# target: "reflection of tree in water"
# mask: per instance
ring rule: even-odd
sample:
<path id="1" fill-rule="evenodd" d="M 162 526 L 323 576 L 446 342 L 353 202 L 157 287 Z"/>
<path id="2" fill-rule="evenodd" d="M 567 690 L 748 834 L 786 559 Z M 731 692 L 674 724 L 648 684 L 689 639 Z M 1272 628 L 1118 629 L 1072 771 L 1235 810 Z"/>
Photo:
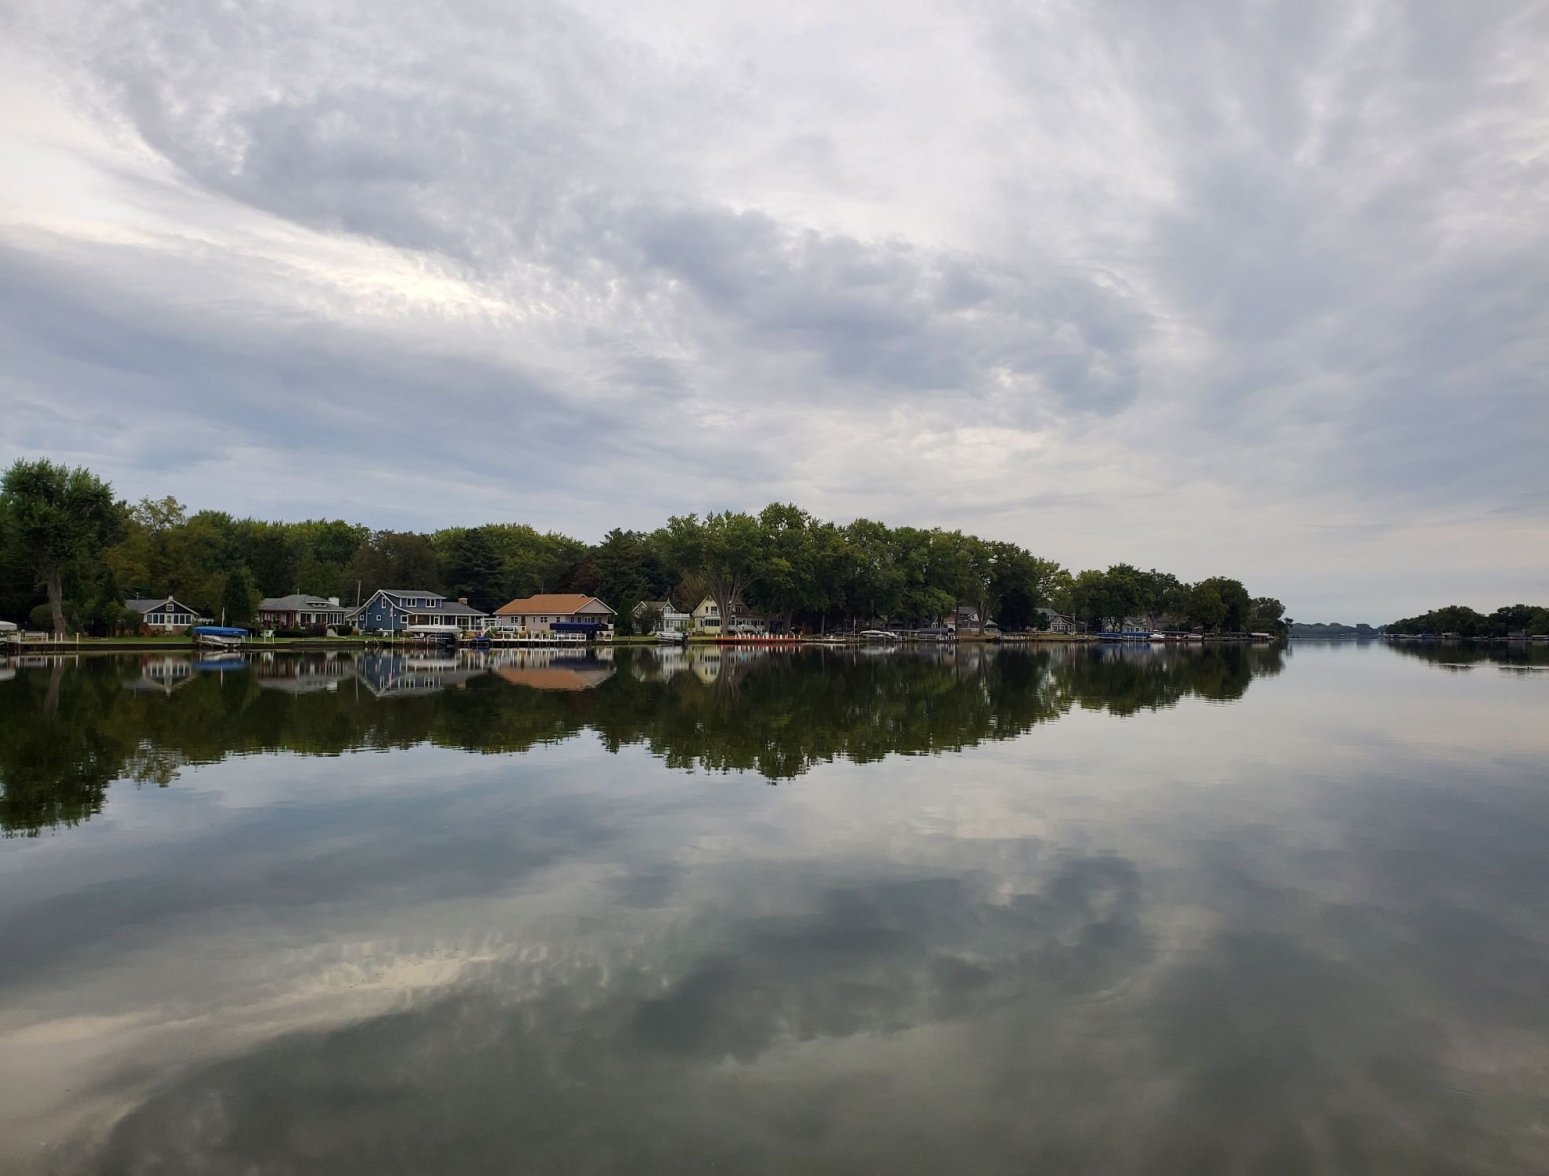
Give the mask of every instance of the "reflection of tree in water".
<path id="1" fill-rule="evenodd" d="M 0 688 L 0 781 L 0 826 L 9 834 L 35 835 L 44 827 L 76 824 L 101 811 L 107 785 L 124 775 L 123 766 L 134 753 L 133 741 L 125 741 L 99 719 L 111 712 L 121 696 L 116 677 L 66 672 L 61 661 L 57 666 L 23 670 Z"/>
<path id="2" fill-rule="evenodd" d="M 147 687 L 149 666 L 125 659 L 88 659 L 61 672 L 26 667 L 0 686 L 0 712 L 33 718 L 0 726 L 0 818 L 12 833 L 79 821 L 100 809 L 106 784 L 120 778 L 165 785 L 183 765 L 217 762 L 229 755 L 282 751 L 323 756 L 428 743 L 480 753 L 518 752 L 593 730 L 610 751 L 641 744 L 674 768 L 755 772 L 774 782 L 837 759 L 871 763 L 889 754 L 930 755 L 1017 736 L 1075 706 L 1121 715 L 1175 704 L 1190 694 L 1217 700 L 1240 698 L 1254 676 L 1279 672 L 1282 654 L 1276 649 L 1228 647 L 1203 649 L 961 650 L 876 656 L 818 650 L 719 658 L 712 680 L 647 651 L 617 651 L 615 674 L 592 690 L 552 693 L 511 685 L 492 675 L 462 676 L 451 689 L 380 698 L 352 679 L 349 658 L 285 658 L 283 679 L 247 670 L 219 673 L 163 673 Z"/>
<path id="3" fill-rule="evenodd" d="M 1507 669 L 1523 669 L 1549 668 L 1549 643 L 1541 642 L 1481 643 L 1449 641 L 1445 642 L 1390 642 L 1387 647 L 1403 656 L 1417 659 L 1446 670 L 1461 670 L 1492 665 Z"/>
<path id="4" fill-rule="evenodd" d="M 1242 697 L 1254 677 L 1278 675 L 1284 667 L 1284 650 L 1277 646 L 1220 645 L 1203 648 L 1127 646 L 1114 645 L 1095 649 L 1070 647 L 1059 654 L 1054 666 L 1054 676 L 1062 701 L 1121 716 L 1173 706 L 1185 697 L 1198 696 L 1213 701 L 1233 701 Z"/>

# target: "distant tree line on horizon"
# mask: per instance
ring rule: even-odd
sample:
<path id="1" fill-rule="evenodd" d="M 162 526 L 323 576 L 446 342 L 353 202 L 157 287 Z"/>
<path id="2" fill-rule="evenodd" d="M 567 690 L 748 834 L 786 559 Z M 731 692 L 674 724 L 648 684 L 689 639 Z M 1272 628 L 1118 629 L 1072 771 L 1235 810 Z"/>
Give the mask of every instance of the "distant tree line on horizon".
<path id="1" fill-rule="evenodd" d="M 137 620 L 122 605 L 127 597 L 170 597 L 235 625 L 250 621 L 261 597 L 307 592 L 353 605 L 380 588 L 430 589 L 490 612 L 511 599 L 546 592 L 580 592 L 599 597 L 617 610 L 620 631 L 628 633 L 637 602 L 666 599 L 687 610 L 708 596 L 726 609 L 735 600 L 786 628 L 829 629 L 870 622 L 926 624 L 951 616 L 963 605 L 1011 632 L 1046 627 L 1045 607 L 1096 628 L 1137 615 L 1158 624 L 1216 631 L 1285 631 L 1284 606 L 1272 597 L 1252 597 L 1240 581 L 1219 575 L 1190 584 L 1171 574 L 1122 564 L 1074 573 L 1015 544 L 939 528 L 893 527 L 864 518 L 842 525 L 816 518 L 795 505 L 774 503 L 755 514 L 731 511 L 675 516 L 651 532 L 613 528 L 596 544 L 517 523 L 445 528 L 431 533 L 379 530 L 340 520 L 273 522 L 187 507 L 170 497 L 129 504 L 88 471 L 43 460 L 14 462 L 0 484 L 0 617 L 62 632 L 112 634 Z"/>
<path id="2" fill-rule="evenodd" d="M 1483 614 L 1465 605 L 1452 605 L 1432 610 L 1421 615 L 1392 622 L 1385 626 L 1386 633 L 1403 635 L 1454 634 L 1466 638 L 1502 638 L 1515 634 L 1532 636 L 1549 634 L 1549 607 L 1520 604 L 1502 606 L 1489 614 Z"/>

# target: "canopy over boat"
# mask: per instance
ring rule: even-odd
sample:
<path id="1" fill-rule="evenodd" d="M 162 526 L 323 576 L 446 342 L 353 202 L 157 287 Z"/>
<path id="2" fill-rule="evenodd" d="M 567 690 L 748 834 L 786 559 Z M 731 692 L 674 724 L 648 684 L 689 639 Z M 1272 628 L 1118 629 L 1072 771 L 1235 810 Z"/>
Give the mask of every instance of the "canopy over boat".
<path id="1" fill-rule="evenodd" d="M 209 626 L 193 626 L 190 631 L 193 636 L 197 637 L 201 636 L 227 638 L 245 638 L 249 636 L 249 630 L 237 627 L 207 625 Z"/>

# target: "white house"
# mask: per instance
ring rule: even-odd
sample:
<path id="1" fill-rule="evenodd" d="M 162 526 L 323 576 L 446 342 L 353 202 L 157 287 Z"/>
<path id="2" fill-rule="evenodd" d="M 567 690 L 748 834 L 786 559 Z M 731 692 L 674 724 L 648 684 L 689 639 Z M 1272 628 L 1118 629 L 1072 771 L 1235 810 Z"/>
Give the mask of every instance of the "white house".
<path id="1" fill-rule="evenodd" d="M 649 611 L 653 610 L 660 616 L 655 628 L 659 631 L 670 633 L 682 633 L 693 629 L 694 615 L 676 609 L 671 601 L 659 600 L 657 601 L 642 601 L 631 611 L 636 618 Z"/>
<path id="2" fill-rule="evenodd" d="M 1078 625 L 1073 619 L 1048 608 L 1041 608 L 1037 610 L 1047 621 L 1047 632 L 1062 634 L 1070 634 L 1078 631 Z"/>
<path id="3" fill-rule="evenodd" d="M 614 610 L 596 597 L 578 593 L 542 594 L 513 600 L 497 609 L 494 615 L 495 628 L 525 631 L 531 633 L 578 633 L 594 637 L 611 629 Z"/>
<path id="4" fill-rule="evenodd" d="M 164 633 L 186 630 L 202 620 L 197 611 L 169 597 L 163 598 L 132 598 L 124 602 L 126 610 L 140 615 L 142 625 L 147 629 Z"/>

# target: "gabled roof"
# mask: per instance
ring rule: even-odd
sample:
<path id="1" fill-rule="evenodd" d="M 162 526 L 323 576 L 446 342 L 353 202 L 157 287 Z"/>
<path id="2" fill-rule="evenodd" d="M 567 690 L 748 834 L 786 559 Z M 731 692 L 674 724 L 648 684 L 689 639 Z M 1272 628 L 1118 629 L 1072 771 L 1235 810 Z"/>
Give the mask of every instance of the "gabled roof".
<path id="1" fill-rule="evenodd" d="M 670 600 L 649 600 L 639 602 L 632 611 L 636 615 L 648 609 L 655 609 L 664 615 L 683 616 L 691 615 L 677 608 Z"/>
<path id="2" fill-rule="evenodd" d="M 729 602 L 729 614 L 733 619 L 740 618 L 751 618 L 757 615 L 745 603 L 739 595 Z M 718 603 L 713 595 L 706 595 L 695 607 L 693 611 L 697 613 L 707 606 L 718 609 Z"/>
<path id="3" fill-rule="evenodd" d="M 594 601 L 609 613 L 614 611 L 598 598 L 580 593 L 558 593 L 554 594 L 541 594 L 513 600 L 496 610 L 496 615 L 507 616 L 542 614 L 556 614 L 563 615 L 575 613 Z"/>
<path id="4" fill-rule="evenodd" d="M 401 606 L 404 611 L 411 613 L 434 613 L 482 616 L 488 615 L 479 609 L 450 600 L 442 594 L 425 590 L 410 590 L 378 589 L 357 608 L 349 607 L 344 610 L 348 618 L 358 617 L 379 594 L 386 594 L 392 596 L 430 599 L 431 603 L 424 606 Z"/>
<path id="5" fill-rule="evenodd" d="M 127 609 L 143 614 L 149 613 L 169 603 L 176 605 L 181 609 L 195 616 L 199 615 L 198 610 L 184 604 L 171 597 L 160 597 L 158 598 L 132 598 L 124 600 L 124 605 Z"/>
<path id="6" fill-rule="evenodd" d="M 419 611 L 447 614 L 466 614 L 480 616 L 488 615 L 479 609 L 459 602 L 442 599 L 442 600 Z"/>
<path id="7" fill-rule="evenodd" d="M 296 611 L 303 610 L 326 611 L 340 611 L 344 609 L 344 605 L 331 602 L 326 598 L 308 594 L 294 594 L 276 598 L 265 598 L 260 601 L 257 611 Z"/>

